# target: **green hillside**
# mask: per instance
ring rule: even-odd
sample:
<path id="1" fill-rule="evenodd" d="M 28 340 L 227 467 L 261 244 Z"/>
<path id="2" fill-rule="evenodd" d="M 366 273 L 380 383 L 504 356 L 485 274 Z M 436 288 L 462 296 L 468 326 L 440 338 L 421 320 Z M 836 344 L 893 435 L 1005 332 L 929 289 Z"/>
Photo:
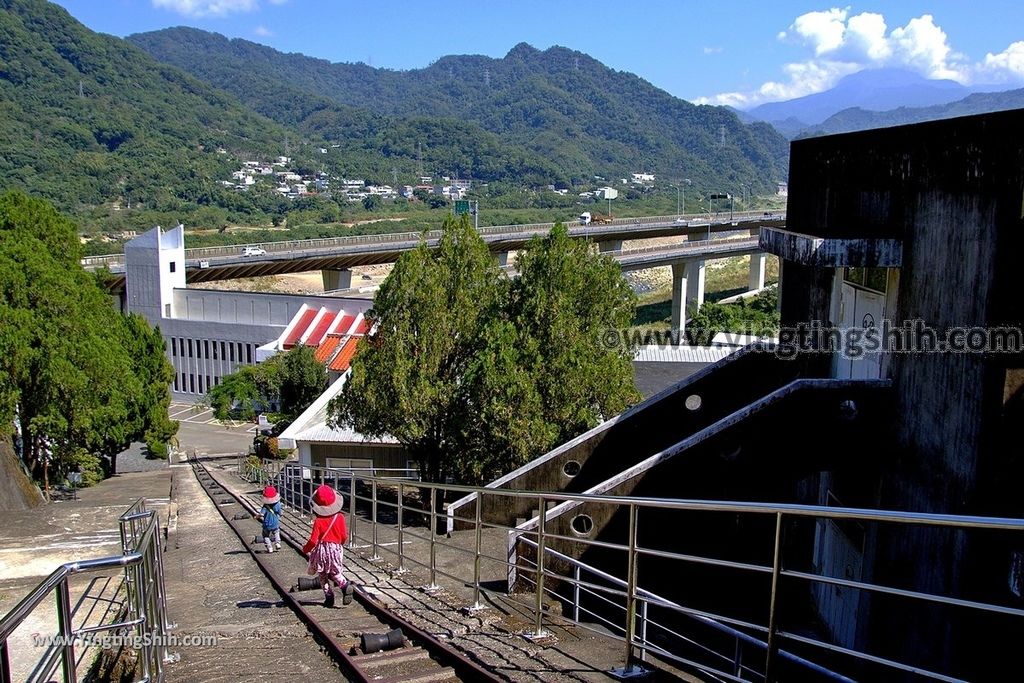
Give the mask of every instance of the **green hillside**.
<path id="1" fill-rule="evenodd" d="M 400 72 L 372 68 L 363 64 L 337 64 L 296 54 L 285 54 L 251 42 L 188 28 L 177 28 L 129 36 L 129 40 L 162 61 L 174 64 L 215 86 L 227 90 L 264 115 L 340 141 L 345 136 L 350 117 L 362 122 L 360 111 L 388 117 L 430 117 L 436 120 L 456 119 L 476 125 L 545 159 L 571 181 L 592 181 L 594 174 L 614 179 L 641 170 L 667 177 L 689 177 L 702 184 L 736 187 L 742 182 L 754 186 L 757 191 L 770 192 L 787 171 L 788 142 L 767 124 L 744 125 L 728 108 L 694 105 L 671 96 L 634 75 L 611 70 L 585 54 L 557 47 L 542 51 L 520 43 L 501 60 L 478 56 L 447 56 L 424 69 Z M 473 159 L 458 154 L 444 170 L 462 177 L 486 177 Z M 325 114 L 325 99 L 342 106 Z"/>
<path id="2" fill-rule="evenodd" d="M 214 180 L 229 176 L 238 158 L 277 153 L 285 134 L 283 127 L 249 110 L 229 96 L 170 66 L 160 64 L 128 42 L 89 31 L 58 6 L 39 0 L 0 0 L 0 146 L 0 186 L 20 188 L 53 201 L 63 210 L 82 216 L 91 208 L 129 201 L 159 211 L 176 212 L 224 202 Z"/>

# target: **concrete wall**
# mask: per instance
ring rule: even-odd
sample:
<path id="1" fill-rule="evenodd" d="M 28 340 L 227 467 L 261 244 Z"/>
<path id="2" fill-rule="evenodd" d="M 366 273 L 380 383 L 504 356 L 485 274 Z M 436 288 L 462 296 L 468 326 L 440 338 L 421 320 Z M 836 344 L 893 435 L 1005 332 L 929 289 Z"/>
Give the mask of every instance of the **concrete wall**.
<path id="1" fill-rule="evenodd" d="M 524 490 L 582 492 L 683 439 L 804 374 L 815 374 L 804 361 L 787 360 L 753 346 L 706 367 L 682 381 L 625 412 L 494 482 L 491 487 Z M 516 501 L 502 496 L 484 497 L 483 517 L 486 521 L 513 525 L 517 518 L 530 517 L 533 513 L 531 501 Z M 472 520 L 475 514 L 474 501 L 471 497 L 454 503 L 450 508 L 451 514 L 463 520 Z M 565 467 L 571 463 L 579 472 L 569 477 Z M 687 407 L 688 398 L 695 407 Z"/>
<path id="2" fill-rule="evenodd" d="M 954 326 L 1023 326 L 1024 310 L 1020 293 L 1018 260 L 1024 243 L 1021 194 L 1024 183 L 1024 111 L 1019 110 L 917 125 L 797 141 L 792 146 L 787 230 L 823 237 L 902 239 L 903 258 L 894 305 L 886 315 L 896 322 L 919 319 L 942 335 Z M 883 366 L 893 381 L 897 419 L 893 445 L 897 454 L 867 486 L 879 506 L 933 512 L 1024 516 L 1024 497 L 1008 494 L 1001 482 L 1011 472 L 1019 472 L 1019 462 L 1007 456 L 1007 447 L 1019 450 L 1023 423 L 1008 424 L 1007 406 L 1013 396 L 1012 377 L 1024 364 L 1021 353 L 893 354 Z M 958 595 L 984 595 L 1008 604 L 1024 605 L 1008 588 L 1014 548 L 976 535 L 884 531 L 864 553 L 876 581 Z M 969 653 L 968 641 L 995 655 L 1002 639 L 989 628 L 984 638 L 967 622 L 877 599 L 864 638 L 883 654 L 912 655 L 916 662 L 970 668 L 985 657 Z M 782 310 L 784 323 L 822 318 L 824 274 L 786 262 L 783 267 Z"/>

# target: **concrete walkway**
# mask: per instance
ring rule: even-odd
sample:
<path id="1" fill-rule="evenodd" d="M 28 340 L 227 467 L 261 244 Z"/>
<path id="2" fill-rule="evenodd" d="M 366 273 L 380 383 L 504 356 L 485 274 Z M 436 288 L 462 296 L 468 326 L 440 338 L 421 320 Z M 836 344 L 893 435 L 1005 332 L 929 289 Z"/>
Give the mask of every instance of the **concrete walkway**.
<path id="1" fill-rule="evenodd" d="M 169 616 L 178 627 L 172 632 L 180 639 L 191 636 L 215 637 L 215 644 L 171 648 L 181 659 L 167 666 L 165 679 L 168 683 L 236 681 L 302 680 L 321 681 L 345 680 L 338 668 L 313 639 L 305 626 L 285 605 L 271 584 L 260 571 L 234 533 L 228 528 L 187 465 L 174 465 L 175 494 L 179 512 L 176 532 L 170 537 L 164 563 Z"/>

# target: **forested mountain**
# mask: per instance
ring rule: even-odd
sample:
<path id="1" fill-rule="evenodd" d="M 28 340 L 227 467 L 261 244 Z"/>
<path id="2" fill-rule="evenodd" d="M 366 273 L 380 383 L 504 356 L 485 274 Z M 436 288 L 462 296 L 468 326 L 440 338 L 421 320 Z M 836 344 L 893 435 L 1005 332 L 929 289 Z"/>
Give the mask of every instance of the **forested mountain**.
<path id="1" fill-rule="evenodd" d="M 481 56 L 447 56 L 426 68 L 408 71 L 374 69 L 363 64 L 339 64 L 295 54 L 285 54 L 255 43 L 188 28 L 176 28 L 130 36 L 129 40 L 158 59 L 180 67 L 215 86 L 228 90 L 265 116 L 332 138 L 343 138 L 355 109 L 389 117 L 429 117 L 436 120 L 456 119 L 476 125 L 547 160 L 572 180 L 590 180 L 595 173 L 611 178 L 642 170 L 676 178 L 686 176 L 704 184 L 745 182 L 762 191 L 774 190 L 773 183 L 786 175 L 787 142 L 767 124 L 744 125 L 728 108 L 694 105 L 666 94 L 635 75 L 611 70 L 585 54 L 558 47 L 540 51 L 521 43 L 500 60 Z M 463 158 L 447 171 L 466 177 L 481 175 L 471 158 Z M 408 146 L 433 144 L 427 137 L 406 140 Z M 343 108 L 325 108 L 326 99 Z"/>
<path id="2" fill-rule="evenodd" d="M 817 126 L 808 127 L 800 137 L 806 137 L 901 125 L 1010 109 L 1024 108 L 1024 88 L 1001 92 L 975 93 L 955 102 L 927 107 L 903 107 L 887 111 L 869 111 L 859 108 L 851 108 L 838 112 Z"/>
<path id="3" fill-rule="evenodd" d="M 231 186 L 231 177 L 243 161 L 271 161 L 280 154 L 291 157 L 290 169 L 308 179 L 319 172 L 377 183 L 412 183 L 422 173 L 492 182 L 490 196 L 548 184 L 594 184 L 596 174 L 612 179 L 640 170 L 666 178 L 690 177 L 699 188 L 736 188 L 740 182 L 767 193 L 786 172 L 787 142 L 767 124 L 744 125 L 727 108 L 696 106 L 672 97 L 631 74 L 612 71 L 586 55 L 556 47 L 543 52 L 520 44 L 503 59 L 447 56 L 424 70 L 400 72 L 329 63 L 191 29 L 171 29 L 124 40 L 92 32 L 58 6 L 41 0 L 0 0 L 0 188 L 19 188 L 52 201 L 87 229 L 113 231 L 182 221 L 196 227 L 293 222 L 327 223 L 362 209 L 328 193 L 289 200 L 276 191 L 272 175 L 243 192 Z"/>
<path id="4" fill-rule="evenodd" d="M 232 162 L 218 148 L 236 155 L 255 155 L 277 150 L 285 133 L 281 126 L 241 105 L 236 99 L 168 65 L 162 65 L 128 42 L 89 31 L 60 7 L 40 0 L 0 0 L 0 169 L 0 187 L 17 187 L 54 201 L 60 208 L 80 213 L 85 208 L 126 199 L 171 211 L 185 203 L 216 202 L 213 178 L 229 176 Z"/>
<path id="5" fill-rule="evenodd" d="M 179 220 L 204 228 L 232 222 L 262 222 L 313 202 L 291 202 L 272 190 L 239 193 L 220 185 L 245 160 L 269 160 L 286 153 L 293 158 L 293 169 L 310 172 L 322 170 L 385 182 L 396 165 L 411 179 L 421 161 L 427 168 L 473 167 L 483 178 L 549 182 L 561 176 L 555 165 L 470 123 L 449 120 L 389 118 L 292 92 L 309 107 L 301 116 L 309 135 L 257 113 L 229 94 L 153 58 L 127 41 L 90 31 L 59 6 L 40 0 L 0 0 L 0 188 L 19 188 L 52 201 L 86 226 L 139 227 Z M 333 155 L 319 153 L 324 141 L 315 131 L 327 126 L 342 144 Z M 276 102 L 290 93 L 280 90 L 267 98 Z M 135 207 L 131 215 L 111 210 L 129 206 Z"/>

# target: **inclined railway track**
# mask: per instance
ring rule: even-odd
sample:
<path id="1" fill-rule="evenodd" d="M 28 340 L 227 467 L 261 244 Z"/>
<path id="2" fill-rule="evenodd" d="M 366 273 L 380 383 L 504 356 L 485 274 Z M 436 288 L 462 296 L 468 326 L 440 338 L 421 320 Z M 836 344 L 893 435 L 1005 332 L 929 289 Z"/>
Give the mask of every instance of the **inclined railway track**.
<path id="1" fill-rule="evenodd" d="M 301 618 L 326 651 L 351 680 L 369 683 L 413 683 L 469 681 L 503 681 L 508 680 L 483 668 L 462 654 L 390 611 L 378 601 L 357 586 L 352 604 L 342 607 L 339 593 L 337 607 L 322 607 L 323 593 L 319 590 L 292 592 L 298 577 L 305 577 L 305 559 L 300 550 L 305 540 L 299 537 L 300 524 L 282 525 L 281 538 L 288 545 L 275 553 L 256 552 L 263 545 L 252 542 L 262 527 L 253 517 L 259 506 L 258 499 L 233 493 L 219 482 L 201 461 L 191 456 L 189 460 L 196 477 L 228 525 L 234 530 L 264 574 L 282 597 L 283 602 Z M 404 646 L 366 654 L 362 653 L 360 634 L 383 634 L 399 628 L 405 637 Z"/>

